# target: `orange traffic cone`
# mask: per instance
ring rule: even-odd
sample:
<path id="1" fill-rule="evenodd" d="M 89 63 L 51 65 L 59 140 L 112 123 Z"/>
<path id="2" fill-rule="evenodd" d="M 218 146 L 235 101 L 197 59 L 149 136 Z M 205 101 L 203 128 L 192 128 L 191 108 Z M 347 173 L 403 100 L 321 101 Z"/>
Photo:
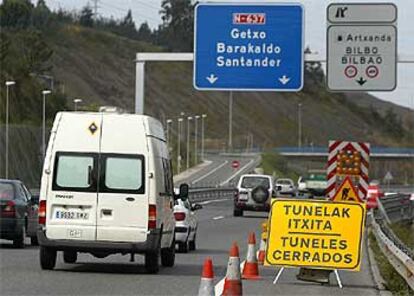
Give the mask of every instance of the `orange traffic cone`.
<path id="1" fill-rule="evenodd" d="M 213 280 L 214 282 L 214 275 L 213 266 L 211 258 L 207 258 L 204 262 L 204 263 L 201 280 L 198 295 L 201 296 L 214 296 L 215 294 Z"/>
<path id="2" fill-rule="evenodd" d="M 258 264 L 260 265 L 264 265 L 265 256 L 266 248 L 266 242 L 262 237 L 260 244 L 260 246 L 258 256 Z"/>
<path id="3" fill-rule="evenodd" d="M 245 279 L 258 279 L 260 278 L 259 273 L 258 263 L 256 257 L 256 242 L 255 233 L 253 232 L 249 234 L 248 245 L 248 249 L 246 258 L 246 262 L 245 262 L 242 274 L 242 278 Z"/>
<path id="4" fill-rule="evenodd" d="M 226 276 L 223 289 L 222 296 L 242 296 L 242 285 L 240 271 L 240 266 L 239 249 L 237 243 L 233 243 L 233 244 L 230 250 L 229 258 Z"/>

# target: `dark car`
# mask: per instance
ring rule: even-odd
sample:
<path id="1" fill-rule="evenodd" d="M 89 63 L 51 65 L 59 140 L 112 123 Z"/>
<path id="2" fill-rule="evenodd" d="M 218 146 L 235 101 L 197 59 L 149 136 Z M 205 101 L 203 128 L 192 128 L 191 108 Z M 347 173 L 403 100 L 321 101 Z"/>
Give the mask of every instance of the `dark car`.
<path id="1" fill-rule="evenodd" d="M 37 226 L 38 198 L 32 196 L 30 192 L 22 182 L 18 180 L 10 180 L 0 179 L 0 238 L 2 239 L 13 240 L 13 245 L 19 248 L 23 248 L 26 235 L 30 237 L 32 245 L 37 245 L 37 238 L 36 234 Z"/>

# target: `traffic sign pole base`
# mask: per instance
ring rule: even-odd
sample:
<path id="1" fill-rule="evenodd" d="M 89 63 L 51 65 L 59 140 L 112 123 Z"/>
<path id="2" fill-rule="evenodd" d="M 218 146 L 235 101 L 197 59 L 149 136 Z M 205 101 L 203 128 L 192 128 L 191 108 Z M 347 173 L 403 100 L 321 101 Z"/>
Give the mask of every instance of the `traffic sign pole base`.
<path id="1" fill-rule="evenodd" d="M 332 272 L 333 271 L 335 275 L 337 283 L 340 289 L 344 288 L 343 287 L 342 282 L 337 269 L 333 270 L 312 269 L 308 268 L 300 268 L 299 273 L 296 277 L 299 280 L 303 281 L 314 282 L 322 284 L 329 284 L 330 280 L 329 281 L 329 277 Z M 276 285 L 281 276 L 285 268 L 286 267 L 281 267 L 278 272 L 274 279 L 273 284 Z"/>

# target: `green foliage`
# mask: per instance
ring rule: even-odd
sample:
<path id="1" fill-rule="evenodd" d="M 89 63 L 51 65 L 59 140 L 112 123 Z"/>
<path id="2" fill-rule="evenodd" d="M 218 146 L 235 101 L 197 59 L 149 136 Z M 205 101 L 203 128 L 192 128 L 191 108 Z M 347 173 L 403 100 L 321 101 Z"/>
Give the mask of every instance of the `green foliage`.
<path id="1" fill-rule="evenodd" d="M 4 0 L 0 7 L 0 23 L 1 27 L 10 28 L 16 28 L 21 29 L 29 27 L 31 24 L 31 19 L 33 6 L 29 0 Z"/>
<path id="2" fill-rule="evenodd" d="M 391 224 L 392 229 L 397 236 L 409 247 L 413 249 L 414 249 L 414 226 L 412 223 L 411 225 L 406 223 L 397 223 L 392 225 Z"/>
<path id="3" fill-rule="evenodd" d="M 193 34 L 194 12 L 194 6 L 191 0 L 163 0 L 161 6 L 161 14 L 163 22 L 163 26 L 160 26 L 158 34 L 160 43 L 168 47 L 168 49 L 175 51 L 192 51 L 193 45 Z"/>
<path id="4" fill-rule="evenodd" d="M 33 26 L 37 28 L 45 28 L 50 24 L 51 20 L 51 13 L 44 0 L 38 0 L 36 7 L 33 9 L 32 14 L 33 22 Z"/>
<path id="5" fill-rule="evenodd" d="M 385 285 L 387 289 L 391 291 L 393 295 L 401 295 L 414 296 L 414 291 L 410 289 L 410 288 L 403 278 L 402 278 L 389 262 L 385 255 L 384 255 L 379 247 L 374 235 L 371 231 L 369 234 L 370 246 L 374 253 L 376 262 L 378 264 L 381 275 L 384 279 L 386 281 Z"/>
<path id="6" fill-rule="evenodd" d="M 277 177 L 281 177 L 290 178 L 293 180 L 297 179 L 299 175 L 296 171 L 292 170 L 288 165 L 287 159 L 275 152 L 267 151 L 269 152 L 262 153 L 262 161 L 261 166 L 263 169 L 265 174 L 274 175 Z"/>
<path id="7" fill-rule="evenodd" d="M 79 20 L 80 25 L 87 27 L 92 27 L 94 22 L 93 19 L 93 12 L 91 8 L 87 5 L 82 9 Z"/>

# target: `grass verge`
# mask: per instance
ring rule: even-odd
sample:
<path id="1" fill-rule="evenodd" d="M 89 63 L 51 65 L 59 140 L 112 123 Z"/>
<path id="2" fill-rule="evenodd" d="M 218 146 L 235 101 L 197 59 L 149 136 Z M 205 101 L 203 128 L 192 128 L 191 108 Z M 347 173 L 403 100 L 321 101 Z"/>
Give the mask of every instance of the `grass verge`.
<path id="1" fill-rule="evenodd" d="M 378 265 L 381 275 L 386 282 L 384 284 L 387 289 L 392 292 L 393 296 L 414 296 L 414 291 L 410 289 L 410 288 L 403 278 L 402 278 L 389 262 L 379 247 L 374 234 L 370 231 L 369 238 L 371 247 L 374 253 L 375 259 Z"/>

